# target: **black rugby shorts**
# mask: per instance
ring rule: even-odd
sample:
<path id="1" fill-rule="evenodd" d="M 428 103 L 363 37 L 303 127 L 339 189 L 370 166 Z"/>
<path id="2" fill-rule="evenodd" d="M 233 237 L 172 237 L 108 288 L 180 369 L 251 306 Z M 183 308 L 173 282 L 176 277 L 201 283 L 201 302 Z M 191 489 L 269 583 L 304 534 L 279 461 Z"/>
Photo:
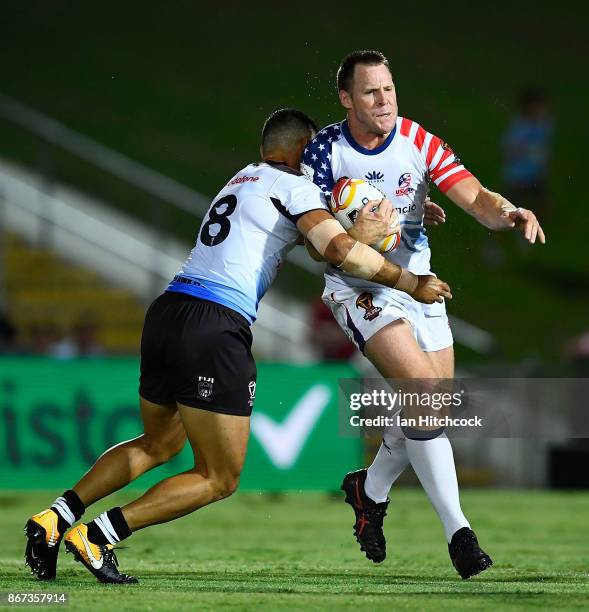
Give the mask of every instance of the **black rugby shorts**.
<path id="1" fill-rule="evenodd" d="M 249 325 L 244 317 L 228 307 L 182 293 L 166 292 L 157 298 L 150 306 L 146 314 L 141 343 L 141 368 L 139 394 L 146 400 L 161 405 L 179 403 L 189 406 L 232 415 L 250 416 L 254 402 L 257 372 L 255 362 L 251 353 L 252 335 Z"/>

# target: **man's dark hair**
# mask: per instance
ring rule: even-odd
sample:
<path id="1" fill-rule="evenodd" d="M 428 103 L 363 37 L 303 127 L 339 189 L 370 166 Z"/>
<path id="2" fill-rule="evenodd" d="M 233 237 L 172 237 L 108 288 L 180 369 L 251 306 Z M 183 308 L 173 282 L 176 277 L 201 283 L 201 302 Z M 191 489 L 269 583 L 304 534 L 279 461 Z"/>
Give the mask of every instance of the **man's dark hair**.
<path id="1" fill-rule="evenodd" d="M 311 137 L 318 131 L 318 127 L 310 117 L 301 111 L 291 108 L 285 108 L 273 112 L 265 121 L 262 131 L 262 147 L 264 151 L 269 151 L 277 149 L 283 149 L 287 150 L 299 143 L 301 139 Z"/>
<path id="2" fill-rule="evenodd" d="M 364 65 L 385 65 L 390 71 L 388 60 L 381 52 L 374 50 L 360 50 L 349 53 L 342 61 L 337 72 L 337 83 L 338 91 L 343 90 L 350 92 L 351 90 L 355 66 L 359 64 Z"/>

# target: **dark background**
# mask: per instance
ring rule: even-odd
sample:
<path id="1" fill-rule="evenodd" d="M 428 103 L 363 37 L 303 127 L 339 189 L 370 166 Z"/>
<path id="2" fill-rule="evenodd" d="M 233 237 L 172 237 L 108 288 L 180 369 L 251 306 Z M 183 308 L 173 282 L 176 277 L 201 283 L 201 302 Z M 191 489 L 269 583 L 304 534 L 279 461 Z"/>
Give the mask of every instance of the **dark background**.
<path id="1" fill-rule="evenodd" d="M 356 48 L 377 48 L 388 56 L 397 88 L 400 112 L 448 141 L 469 169 L 489 188 L 500 189 L 501 152 L 498 144 L 513 114 L 517 93 L 523 85 L 540 85 L 548 91 L 556 129 L 549 183 L 552 208 L 543 221 L 549 244 L 527 248 L 508 235 L 497 238 L 508 259 L 499 266 L 488 266 L 482 254 L 489 233 L 433 189 L 432 198 L 447 208 L 447 226 L 429 231 L 435 271 L 453 286 L 454 299 L 448 310 L 494 334 L 508 359 L 538 358 L 551 365 L 562 361 L 567 342 L 588 328 L 589 268 L 587 253 L 588 206 L 582 182 L 587 171 L 587 52 L 585 3 L 512 2 L 508 3 L 330 3 L 296 4 L 268 3 L 124 2 L 76 3 L 56 0 L 2 3 L 1 91 L 89 136 L 212 197 L 238 168 L 257 158 L 260 130 L 265 117 L 276 108 L 292 105 L 308 112 L 322 125 L 343 118 L 333 79 L 342 56 Z M 143 194 L 51 147 L 47 148 L 23 130 L 0 120 L 1 155 L 31 164 L 44 163 L 55 175 L 136 215 L 153 220 L 154 203 Z M 192 242 L 199 222 L 157 203 L 159 226 Z M 281 286 L 297 294 L 318 296 L 323 280 L 298 273 L 282 275 Z"/>

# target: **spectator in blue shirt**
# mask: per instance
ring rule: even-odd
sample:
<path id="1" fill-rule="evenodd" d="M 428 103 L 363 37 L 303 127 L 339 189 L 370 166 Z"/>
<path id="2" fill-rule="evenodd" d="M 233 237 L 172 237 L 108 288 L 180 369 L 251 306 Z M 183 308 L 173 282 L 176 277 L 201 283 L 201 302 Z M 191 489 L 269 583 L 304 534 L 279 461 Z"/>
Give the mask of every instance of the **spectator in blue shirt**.
<path id="1" fill-rule="evenodd" d="M 547 95 L 543 90 L 535 88 L 526 88 L 519 94 L 518 113 L 512 120 L 502 140 L 502 146 L 504 157 L 504 180 L 506 197 L 524 207 L 532 207 L 541 221 L 545 220 L 548 207 L 548 171 L 552 147 L 553 125 Z"/>

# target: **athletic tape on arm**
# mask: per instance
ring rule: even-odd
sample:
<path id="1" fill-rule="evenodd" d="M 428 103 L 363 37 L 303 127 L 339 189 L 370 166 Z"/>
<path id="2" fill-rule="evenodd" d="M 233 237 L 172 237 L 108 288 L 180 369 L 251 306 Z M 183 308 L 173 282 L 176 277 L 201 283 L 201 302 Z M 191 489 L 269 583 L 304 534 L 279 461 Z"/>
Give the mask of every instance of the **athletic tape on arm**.
<path id="1" fill-rule="evenodd" d="M 410 272 L 406 269 L 402 269 L 401 274 L 394 288 L 406 292 L 411 296 L 417 287 L 418 283 L 418 277 L 414 274 Z"/>
<path id="2" fill-rule="evenodd" d="M 475 203 L 484 206 L 489 206 L 498 210 L 504 213 L 509 213 L 517 210 L 517 207 L 515 206 L 500 194 L 489 190 L 482 186 L 475 200 Z"/>
<path id="3" fill-rule="evenodd" d="M 323 257 L 328 246 L 336 235 L 345 234 L 344 230 L 340 223 L 334 219 L 325 219 L 313 227 L 307 233 L 306 238 Z"/>
<path id="4" fill-rule="evenodd" d="M 357 277 L 369 280 L 373 278 L 381 269 L 385 263 L 384 257 L 371 247 L 360 242 L 356 242 L 350 250 L 339 267 L 345 271 Z"/>

